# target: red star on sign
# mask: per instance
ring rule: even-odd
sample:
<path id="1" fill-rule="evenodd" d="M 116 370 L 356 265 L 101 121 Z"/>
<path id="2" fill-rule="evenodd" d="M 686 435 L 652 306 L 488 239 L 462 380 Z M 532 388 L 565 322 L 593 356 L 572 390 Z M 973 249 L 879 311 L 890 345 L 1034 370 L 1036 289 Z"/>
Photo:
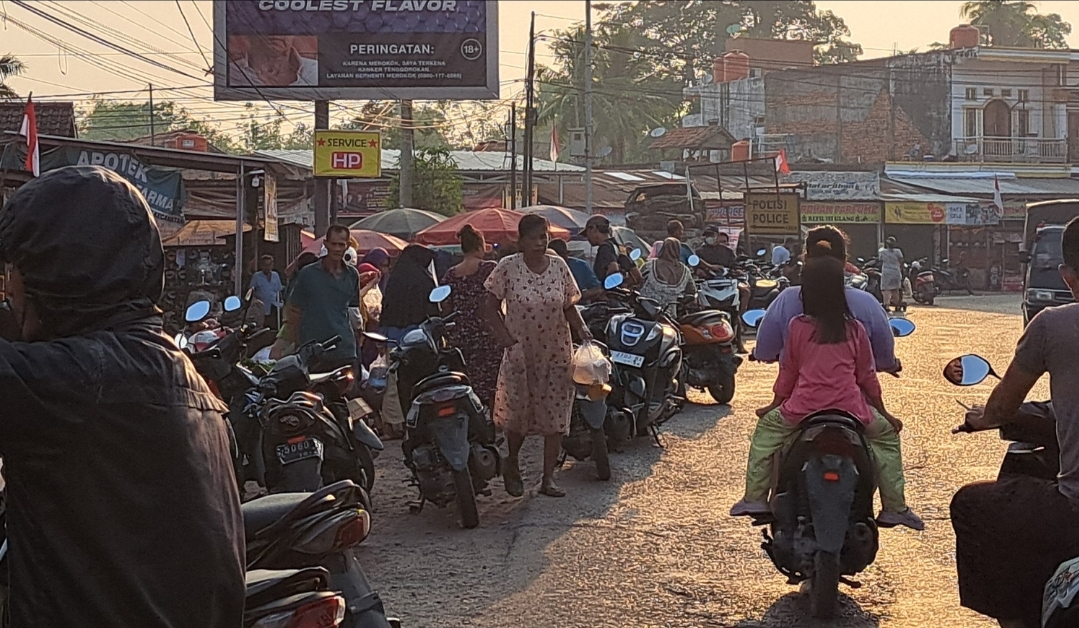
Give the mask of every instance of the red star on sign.
<path id="1" fill-rule="evenodd" d="M 317 142 L 319 146 L 324 146 L 325 144 L 325 140 L 320 138 Z"/>
<path id="2" fill-rule="evenodd" d="M 374 148 L 378 148 L 379 143 L 379 139 L 375 138 L 370 141 L 370 147 Z"/>

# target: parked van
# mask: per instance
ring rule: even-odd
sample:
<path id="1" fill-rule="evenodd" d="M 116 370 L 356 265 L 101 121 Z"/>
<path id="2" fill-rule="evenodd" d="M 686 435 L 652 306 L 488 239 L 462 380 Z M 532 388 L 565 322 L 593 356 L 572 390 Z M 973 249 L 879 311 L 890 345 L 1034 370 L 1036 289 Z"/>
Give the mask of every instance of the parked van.
<path id="1" fill-rule="evenodd" d="M 1059 274 L 1058 266 L 1063 263 L 1062 250 L 1062 237 L 1065 226 L 1072 219 L 1079 216 L 1079 199 L 1068 199 L 1039 202 L 1028 204 L 1024 229 L 1024 245 L 1019 257 L 1024 266 L 1023 301 L 1022 305 L 1024 325 L 1043 308 L 1069 303 L 1074 300 L 1070 291 Z"/>

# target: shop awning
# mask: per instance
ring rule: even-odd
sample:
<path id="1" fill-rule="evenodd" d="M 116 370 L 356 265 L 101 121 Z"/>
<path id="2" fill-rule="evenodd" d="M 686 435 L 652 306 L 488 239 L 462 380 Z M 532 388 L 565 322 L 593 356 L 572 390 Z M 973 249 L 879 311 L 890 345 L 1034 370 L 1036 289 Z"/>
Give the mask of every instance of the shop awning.
<path id="1" fill-rule="evenodd" d="M 951 177 L 903 176 L 891 173 L 886 177 L 892 181 L 938 193 L 950 195 L 986 195 L 991 197 L 994 193 L 995 181 L 999 183 L 1001 195 L 1006 196 L 1064 198 L 1079 198 L 1079 179 L 1065 178 L 1033 178 L 998 175 L 997 179 L 987 173 L 976 173 L 980 176 Z"/>
<path id="2" fill-rule="evenodd" d="M 180 230 L 162 241 L 163 246 L 211 246 L 225 244 L 218 239 L 235 234 L 236 221 L 232 220 L 195 220 L 189 222 Z M 246 224 L 243 228 L 245 233 L 251 231 L 251 226 Z"/>

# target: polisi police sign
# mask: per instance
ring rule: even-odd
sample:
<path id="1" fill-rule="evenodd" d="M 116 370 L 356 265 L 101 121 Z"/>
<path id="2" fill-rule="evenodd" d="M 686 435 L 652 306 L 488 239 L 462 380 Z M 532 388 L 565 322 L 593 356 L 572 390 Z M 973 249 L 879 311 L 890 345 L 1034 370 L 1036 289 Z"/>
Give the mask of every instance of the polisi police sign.
<path id="1" fill-rule="evenodd" d="M 745 195 L 745 216 L 747 233 L 753 235 L 796 235 L 800 234 L 799 209 L 799 196 L 794 193 L 750 192 Z"/>
<path id="2" fill-rule="evenodd" d="M 360 178 L 367 177 L 377 178 L 381 176 L 381 144 L 379 132 L 355 131 L 337 131 L 317 130 L 314 135 L 314 176 L 319 177 Z"/>

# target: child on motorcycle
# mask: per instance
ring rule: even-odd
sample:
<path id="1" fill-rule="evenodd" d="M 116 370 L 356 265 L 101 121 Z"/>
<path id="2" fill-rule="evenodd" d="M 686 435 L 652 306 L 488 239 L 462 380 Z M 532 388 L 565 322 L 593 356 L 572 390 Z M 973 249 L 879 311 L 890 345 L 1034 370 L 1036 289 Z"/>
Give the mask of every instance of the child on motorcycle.
<path id="1" fill-rule="evenodd" d="M 816 255 L 809 255 L 803 270 L 801 295 L 804 313 L 790 320 L 785 350 L 781 356 L 779 374 L 773 388 L 774 398 L 770 404 L 757 410 L 759 420 L 752 439 L 747 467 L 745 496 L 731 510 L 731 516 L 765 514 L 770 512 L 767 496 L 771 485 L 773 458 L 798 431 L 798 424 L 808 416 L 822 410 L 840 410 L 863 422 L 877 465 L 902 465 L 898 449 L 876 448 L 872 446 L 872 435 L 890 425 L 899 433 L 903 423 L 888 412 L 883 403 L 881 388 L 876 376 L 873 353 L 867 333 L 862 324 L 851 316 L 844 292 L 844 263 L 836 258 L 815 250 Z M 904 504 L 895 512 L 882 512 L 881 524 L 903 525 L 920 530 L 925 526 Z M 812 242 L 813 247 L 831 247 L 827 240 Z M 877 410 L 881 418 L 875 418 L 872 408 Z"/>

